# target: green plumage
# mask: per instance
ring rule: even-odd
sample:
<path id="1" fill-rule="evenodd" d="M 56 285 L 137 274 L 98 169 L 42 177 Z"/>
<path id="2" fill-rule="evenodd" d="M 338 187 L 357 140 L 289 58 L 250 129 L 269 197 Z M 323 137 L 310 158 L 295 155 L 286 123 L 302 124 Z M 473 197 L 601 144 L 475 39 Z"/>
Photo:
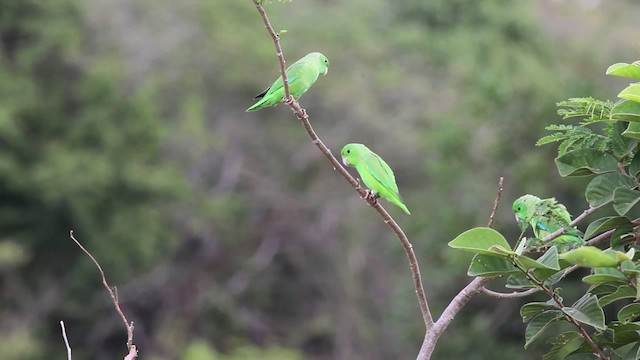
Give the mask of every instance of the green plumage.
<path id="1" fill-rule="evenodd" d="M 584 244 L 581 232 L 576 228 L 570 226 L 571 220 L 571 216 L 564 205 L 557 202 L 555 198 L 541 199 L 535 196 L 527 194 L 517 199 L 513 204 L 513 211 L 520 226 L 523 230 L 530 225 L 537 239 L 541 239 L 554 232 L 562 228 L 568 229 L 564 234 L 546 244 L 539 242 L 532 242 L 533 247 L 555 245 L 559 252 L 565 252 L 579 246 Z"/>
<path id="2" fill-rule="evenodd" d="M 345 165 L 355 167 L 364 183 L 371 191 L 375 196 L 379 196 L 384 198 L 395 204 L 408 214 L 411 214 L 403 202 L 400 196 L 393 171 L 383 159 L 362 144 L 352 143 L 344 146 L 341 152 L 342 160 Z"/>
<path id="3" fill-rule="evenodd" d="M 322 54 L 318 52 L 313 52 L 308 54 L 287 68 L 286 72 L 291 95 L 297 100 L 301 95 L 305 93 L 318 78 L 320 74 L 325 74 L 328 72 L 329 62 L 327 58 Z M 260 100 L 245 111 L 256 111 L 263 108 L 275 105 L 283 101 L 285 93 L 282 76 L 280 76 L 268 89 L 257 95 L 254 99 Z"/>

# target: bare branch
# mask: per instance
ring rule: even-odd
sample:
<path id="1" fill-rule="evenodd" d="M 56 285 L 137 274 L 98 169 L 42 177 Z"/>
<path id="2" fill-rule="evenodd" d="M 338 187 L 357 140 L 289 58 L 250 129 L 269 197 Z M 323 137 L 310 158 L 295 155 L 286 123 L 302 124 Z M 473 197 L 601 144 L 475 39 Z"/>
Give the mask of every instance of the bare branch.
<path id="1" fill-rule="evenodd" d="M 280 66 L 281 74 L 283 78 L 285 89 L 285 101 L 289 106 L 296 116 L 302 123 L 307 133 L 312 141 L 333 166 L 335 170 L 339 172 L 361 196 L 364 200 L 366 197 L 366 192 L 333 155 L 316 134 L 312 127 L 307 113 L 294 98 L 290 96 L 287 80 L 284 56 L 282 52 L 278 36 L 274 30 L 262 5 L 260 0 L 252 0 L 262 18 L 266 28 L 273 40 Z M 412 246 L 404 232 L 383 207 L 377 202 L 368 202 L 378 212 L 385 222 L 394 232 L 402 244 L 409 262 L 420 309 L 426 329 L 433 327 L 433 319 L 429 308 L 421 278 L 419 265 Z"/>
<path id="2" fill-rule="evenodd" d="M 492 228 L 498 206 L 501 198 L 501 196 L 503 189 L 503 185 L 504 177 L 501 176 L 499 179 L 498 186 L 497 195 L 494 201 L 494 203 L 489 219 L 487 227 Z"/>
<path id="3" fill-rule="evenodd" d="M 66 346 L 67 354 L 67 360 L 72 360 L 72 350 L 69 344 L 69 343 L 66 332 L 65 326 L 63 321 L 61 319 L 60 323 L 63 339 Z"/>
<path id="4" fill-rule="evenodd" d="M 124 359 L 129 360 L 137 359 L 137 351 L 135 346 L 133 343 L 133 337 L 134 325 L 133 321 L 129 322 L 120 307 L 117 292 L 117 288 L 113 287 L 113 288 L 109 285 L 103 270 L 99 263 L 91 253 L 87 250 L 84 247 L 73 235 L 73 230 L 70 230 L 70 238 L 80 247 L 83 252 L 89 256 L 99 270 L 102 279 L 102 283 L 109 293 L 115 308 L 120 317 L 124 323 L 127 333 L 127 342 L 126 344 L 130 354 Z M 133 357 L 129 357 L 134 353 Z"/>
<path id="5" fill-rule="evenodd" d="M 481 290 L 481 292 L 492 297 L 504 299 L 525 297 L 540 291 L 540 289 L 536 288 L 534 288 L 524 291 L 519 292 L 515 291 L 510 293 L 503 293 L 490 290 L 484 287 Z"/>

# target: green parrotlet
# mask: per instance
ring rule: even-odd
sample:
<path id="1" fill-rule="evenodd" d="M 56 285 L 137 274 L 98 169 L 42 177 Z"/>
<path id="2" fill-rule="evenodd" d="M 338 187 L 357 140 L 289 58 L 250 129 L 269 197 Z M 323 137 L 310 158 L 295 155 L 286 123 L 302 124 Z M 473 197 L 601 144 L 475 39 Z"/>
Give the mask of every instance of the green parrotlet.
<path id="1" fill-rule="evenodd" d="M 581 232 L 576 228 L 570 226 L 571 220 L 571 216 L 564 205 L 557 202 L 555 198 L 542 199 L 541 198 L 528 194 L 517 199 L 513 204 L 513 211 L 518 223 L 523 231 L 529 224 L 532 228 L 536 239 L 542 239 L 548 235 L 562 228 L 568 229 L 564 234 L 546 244 L 539 242 L 532 242 L 530 247 L 538 247 L 555 245 L 559 252 L 565 252 L 585 244 Z"/>
<path id="2" fill-rule="evenodd" d="M 329 63 L 328 59 L 322 54 L 318 52 L 313 52 L 308 54 L 288 67 L 286 71 L 290 93 L 296 100 L 312 86 L 321 74 L 325 75 L 328 71 Z M 285 91 L 282 76 L 280 76 L 269 88 L 253 98 L 260 100 L 246 110 L 247 112 L 260 110 L 260 109 L 278 104 L 284 100 Z"/>
<path id="3" fill-rule="evenodd" d="M 356 143 L 352 143 L 344 146 L 341 152 L 343 163 L 347 166 L 355 167 L 366 187 L 370 188 L 370 192 L 375 198 L 382 197 L 397 205 L 408 214 L 411 214 L 403 202 L 400 196 L 393 171 L 383 159 L 364 145 Z"/>

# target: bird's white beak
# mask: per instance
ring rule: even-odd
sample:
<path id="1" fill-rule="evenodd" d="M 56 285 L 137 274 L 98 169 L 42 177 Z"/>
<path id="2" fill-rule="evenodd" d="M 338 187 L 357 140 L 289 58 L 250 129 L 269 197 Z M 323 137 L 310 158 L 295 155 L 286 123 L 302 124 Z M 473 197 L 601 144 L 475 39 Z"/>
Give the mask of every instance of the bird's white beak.
<path id="1" fill-rule="evenodd" d="M 342 159 L 342 161 L 345 166 L 349 166 L 348 160 L 343 156 Z"/>
<path id="2" fill-rule="evenodd" d="M 514 213 L 515 218 L 517 222 L 520 222 L 520 220 L 517 214 L 516 216 Z"/>
<path id="3" fill-rule="evenodd" d="M 324 73 L 322 74 L 325 75 L 328 73 L 328 68 L 326 68 Z"/>

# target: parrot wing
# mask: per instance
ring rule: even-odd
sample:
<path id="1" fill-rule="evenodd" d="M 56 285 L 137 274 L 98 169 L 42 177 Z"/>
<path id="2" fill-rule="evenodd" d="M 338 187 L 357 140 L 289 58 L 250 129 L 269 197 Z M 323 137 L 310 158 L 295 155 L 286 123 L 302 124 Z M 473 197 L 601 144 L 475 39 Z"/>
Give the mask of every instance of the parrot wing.
<path id="1" fill-rule="evenodd" d="M 365 162 L 366 168 L 373 177 L 393 196 L 400 200 L 399 192 L 392 169 L 388 165 L 385 161 L 380 158 L 377 154 L 371 152 L 365 156 Z"/>

